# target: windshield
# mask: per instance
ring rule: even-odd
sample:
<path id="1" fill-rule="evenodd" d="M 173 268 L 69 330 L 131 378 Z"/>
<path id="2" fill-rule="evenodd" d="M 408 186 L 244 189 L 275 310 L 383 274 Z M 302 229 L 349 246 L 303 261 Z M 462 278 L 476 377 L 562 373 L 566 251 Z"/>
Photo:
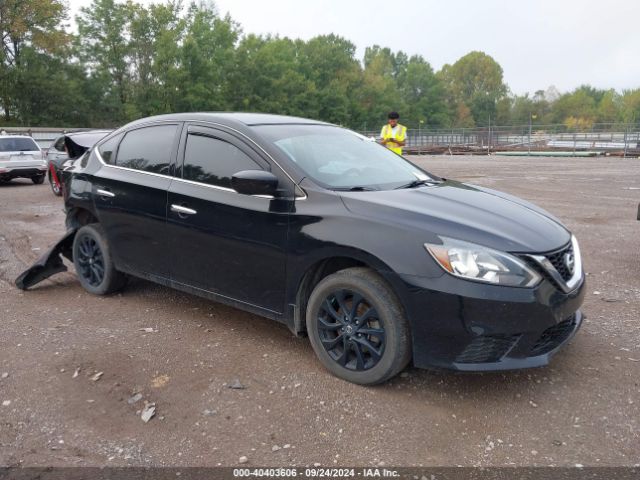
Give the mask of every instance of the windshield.
<path id="1" fill-rule="evenodd" d="M 40 151 L 37 145 L 33 139 L 26 137 L 24 138 L 0 138 L 0 152 L 30 151 Z"/>
<path id="2" fill-rule="evenodd" d="M 370 139 L 351 131 L 339 127 L 316 125 L 262 125 L 254 128 L 280 149 L 310 177 L 325 188 L 337 190 L 379 190 L 396 188 L 420 180 L 435 180 L 428 173 Z"/>

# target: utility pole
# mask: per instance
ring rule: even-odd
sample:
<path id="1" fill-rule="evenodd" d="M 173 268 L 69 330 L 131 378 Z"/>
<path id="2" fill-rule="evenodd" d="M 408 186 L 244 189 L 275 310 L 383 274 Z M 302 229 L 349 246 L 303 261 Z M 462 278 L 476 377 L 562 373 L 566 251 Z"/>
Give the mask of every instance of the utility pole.
<path id="1" fill-rule="evenodd" d="M 491 117 L 489 113 L 488 132 L 488 155 L 490 155 L 491 145 Z"/>
<path id="2" fill-rule="evenodd" d="M 532 123 L 532 112 L 530 112 L 529 120 L 529 124 L 528 143 L 528 156 L 530 156 L 531 152 L 531 143 Z"/>

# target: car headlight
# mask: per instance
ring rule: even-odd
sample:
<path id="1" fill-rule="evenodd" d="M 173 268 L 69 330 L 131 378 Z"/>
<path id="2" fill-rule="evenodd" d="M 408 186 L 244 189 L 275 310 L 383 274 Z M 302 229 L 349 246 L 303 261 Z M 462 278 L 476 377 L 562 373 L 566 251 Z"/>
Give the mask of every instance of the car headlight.
<path id="1" fill-rule="evenodd" d="M 542 277 L 519 258 L 509 254 L 471 243 L 444 237 L 440 237 L 444 244 L 439 245 L 435 244 L 424 244 L 425 248 L 442 268 L 449 273 L 458 277 L 470 280 L 500 285 L 518 287 L 533 287 L 541 281 Z"/>
<path id="2" fill-rule="evenodd" d="M 62 168 L 68 168 L 74 165 L 75 161 L 74 159 L 68 159 L 70 160 L 66 160 L 62 165 Z"/>

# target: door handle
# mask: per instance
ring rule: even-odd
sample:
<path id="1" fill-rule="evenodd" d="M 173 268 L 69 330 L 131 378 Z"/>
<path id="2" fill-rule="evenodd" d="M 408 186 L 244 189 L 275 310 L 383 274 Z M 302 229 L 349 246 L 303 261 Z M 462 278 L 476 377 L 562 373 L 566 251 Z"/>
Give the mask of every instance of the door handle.
<path id="1" fill-rule="evenodd" d="M 178 214 L 185 215 L 193 215 L 197 213 L 197 211 L 193 209 L 188 208 L 184 206 L 175 204 L 171 204 L 171 211 L 177 212 Z"/>
<path id="2" fill-rule="evenodd" d="M 97 189 L 97 194 L 103 197 L 106 197 L 111 198 L 115 197 L 115 194 L 108 190 L 102 189 Z"/>

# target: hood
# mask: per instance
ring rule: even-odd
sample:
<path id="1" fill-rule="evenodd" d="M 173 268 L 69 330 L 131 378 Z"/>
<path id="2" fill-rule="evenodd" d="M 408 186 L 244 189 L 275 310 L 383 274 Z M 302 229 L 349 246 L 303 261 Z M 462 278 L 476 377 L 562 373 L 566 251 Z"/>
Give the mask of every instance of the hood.
<path id="1" fill-rule="evenodd" d="M 339 192 L 347 209 L 353 213 L 415 228 L 422 232 L 425 242 L 437 242 L 436 235 L 444 236 L 474 243 L 503 251 L 522 253 L 541 253 L 557 249 L 570 242 L 570 233 L 561 223 L 543 210 L 515 197 L 487 189 L 482 189 L 454 181 L 448 180 L 440 184 L 410 189 L 366 192 Z"/>

